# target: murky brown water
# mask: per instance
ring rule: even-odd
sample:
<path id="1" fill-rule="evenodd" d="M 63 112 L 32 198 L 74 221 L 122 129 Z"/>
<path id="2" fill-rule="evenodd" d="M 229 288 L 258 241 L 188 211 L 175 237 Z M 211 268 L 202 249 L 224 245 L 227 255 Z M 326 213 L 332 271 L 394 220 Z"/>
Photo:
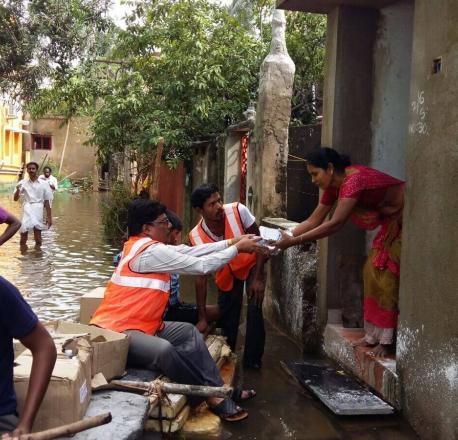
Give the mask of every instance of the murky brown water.
<path id="1" fill-rule="evenodd" d="M 53 205 L 54 227 L 43 234 L 43 245 L 41 250 L 35 250 L 31 240 L 28 249 L 22 256 L 19 250 L 19 235 L 0 247 L 0 274 L 15 284 L 42 319 L 77 319 L 79 308 L 79 297 L 88 290 L 105 284 L 112 272 L 112 257 L 119 251 L 103 240 L 101 231 L 100 204 L 104 194 L 60 194 L 56 196 Z M 263 368 L 260 372 L 240 371 L 240 378 L 247 386 L 255 388 L 259 395 L 245 405 L 250 414 L 249 419 L 237 424 L 225 424 L 219 439 L 274 440 L 409 440 L 417 438 L 400 416 L 378 417 L 335 417 L 320 403 L 291 380 L 281 368 L 280 361 L 301 360 L 300 350 L 290 340 L 272 327 L 268 325 L 266 349 Z M 12 201 L 12 197 L 0 194 L 0 205 L 20 217 L 20 204 Z M 182 279 L 182 292 L 185 300 L 192 301 L 194 296 L 192 279 Z M 145 439 L 161 438 L 157 435 L 145 434 Z"/>

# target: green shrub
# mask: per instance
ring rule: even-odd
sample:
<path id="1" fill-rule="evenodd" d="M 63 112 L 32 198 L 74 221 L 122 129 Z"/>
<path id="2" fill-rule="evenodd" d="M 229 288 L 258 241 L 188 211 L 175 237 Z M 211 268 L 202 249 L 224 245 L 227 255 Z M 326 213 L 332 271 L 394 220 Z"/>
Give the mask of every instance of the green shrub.
<path id="1" fill-rule="evenodd" d="M 102 204 L 102 216 L 103 230 L 105 237 L 117 245 L 121 245 L 127 238 L 127 212 L 128 204 L 133 200 L 134 196 L 122 183 L 116 182 L 110 191 L 106 199 Z"/>

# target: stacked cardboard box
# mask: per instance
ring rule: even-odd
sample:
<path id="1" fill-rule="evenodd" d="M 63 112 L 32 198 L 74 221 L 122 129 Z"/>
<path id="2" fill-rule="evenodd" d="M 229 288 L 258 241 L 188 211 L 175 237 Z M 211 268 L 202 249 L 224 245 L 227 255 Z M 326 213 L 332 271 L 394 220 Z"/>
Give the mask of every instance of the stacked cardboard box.
<path id="1" fill-rule="evenodd" d="M 91 378 L 100 372 L 107 380 L 124 375 L 128 349 L 128 339 L 126 335 L 95 327 L 62 321 L 55 321 L 45 324 L 55 343 L 58 355 L 57 359 L 48 388 L 34 425 L 34 431 L 48 429 L 81 420 L 85 414 L 91 398 Z M 31 352 L 18 342 L 15 346 L 15 359 L 14 378 L 19 414 L 23 409 L 27 392 L 33 359 Z"/>
<path id="2" fill-rule="evenodd" d="M 46 394 L 38 412 L 34 426 L 34 431 L 44 430 L 81 420 L 85 413 L 91 398 L 91 348 L 89 342 L 83 338 L 77 338 L 72 341 L 72 349 L 65 345 L 63 340 L 56 340 L 56 345 L 58 349 L 58 356 Z M 18 412 L 21 413 L 25 402 L 33 360 L 30 350 L 26 350 L 15 359 L 14 376 L 15 389 L 18 403 Z M 71 350 L 72 355 L 61 353 L 64 349 Z"/>
<path id="3" fill-rule="evenodd" d="M 90 343 L 92 348 L 92 360 L 91 365 L 92 377 L 98 373 L 102 373 L 107 381 L 117 377 L 121 377 L 125 372 L 129 344 L 127 335 L 104 329 L 98 327 L 63 321 L 55 321 L 45 324 L 46 327 L 51 334 L 68 335 L 84 335 Z"/>
<path id="4" fill-rule="evenodd" d="M 84 294 L 80 299 L 80 316 L 79 322 L 82 324 L 89 324 L 92 317 L 104 297 L 105 287 L 98 287 Z"/>

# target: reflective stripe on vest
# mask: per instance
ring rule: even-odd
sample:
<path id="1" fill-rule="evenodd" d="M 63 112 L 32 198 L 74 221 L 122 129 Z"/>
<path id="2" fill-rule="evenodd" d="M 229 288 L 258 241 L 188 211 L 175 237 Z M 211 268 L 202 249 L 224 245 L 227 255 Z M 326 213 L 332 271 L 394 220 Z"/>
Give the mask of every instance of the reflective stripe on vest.
<path id="1" fill-rule="evenodd" d="M 236 256 L 230 263 L 226 265 L 216 273 L 215 280 L 217 287 L 223 291 L 230 291 L 233 287 L 233 276 L 240 280 L 246 280 L 252 267 L 256 264 L 256 254 L 251 254 L 243 253 Z M 238 203 L 232 203 L 223 206 L 225 214 L 225 221 L 224 238 L 227 239 L 242 236 L 245 232 L 238 209 Z M 211 243 L 216 241 L 202 228 L 202 218 L 197 225 L 189 232 L 189 239 L 192 245 Z"/>
<path id="2" fill-rule="evenodd" d="M 139 255 L 149 247 L 159 243 L 149 238 L 132 237 L 126 242 L 123 252 L 123 257 L 108 283 L 103 300 L 91 320 L 91 324 L 121 332 L 127 330 L 139 330 L 152 335 L 163 327 L 162 317 L 168 301 L 170 286 L 170 275 L 166 273 L 137 273 L 130 270 L 129 263 L 132 259 Z"/>

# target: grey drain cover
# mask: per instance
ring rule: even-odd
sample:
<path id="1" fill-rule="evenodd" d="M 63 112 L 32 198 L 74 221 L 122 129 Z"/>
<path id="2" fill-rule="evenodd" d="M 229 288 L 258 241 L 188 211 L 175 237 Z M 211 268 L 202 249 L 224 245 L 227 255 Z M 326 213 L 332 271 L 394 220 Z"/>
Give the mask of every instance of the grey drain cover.
<path id="1" fill-rule="evenodd" d="M 337 370 L 328 364 L 321 362 L 288 362 L 282 363 L 283 367 L 305 387 L 312 392 L 332 411 L 338 415 L 372 415 L 377 414 L 382 415 L 394 413 L 394 408 L 367 389 L 360 384 L 356 379 L 342 371 Z"/>

